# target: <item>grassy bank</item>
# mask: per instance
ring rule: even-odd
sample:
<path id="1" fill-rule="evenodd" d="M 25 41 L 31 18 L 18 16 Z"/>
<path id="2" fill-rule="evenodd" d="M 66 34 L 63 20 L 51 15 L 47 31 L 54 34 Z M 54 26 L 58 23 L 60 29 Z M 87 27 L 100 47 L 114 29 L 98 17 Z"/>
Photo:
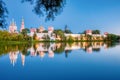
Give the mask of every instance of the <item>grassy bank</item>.
<path id="1" fill-rule="evenodd" d="M 0 41 L 0 45 L 11 44 L 27 44 L 32 42 L 24 41 Z"/>

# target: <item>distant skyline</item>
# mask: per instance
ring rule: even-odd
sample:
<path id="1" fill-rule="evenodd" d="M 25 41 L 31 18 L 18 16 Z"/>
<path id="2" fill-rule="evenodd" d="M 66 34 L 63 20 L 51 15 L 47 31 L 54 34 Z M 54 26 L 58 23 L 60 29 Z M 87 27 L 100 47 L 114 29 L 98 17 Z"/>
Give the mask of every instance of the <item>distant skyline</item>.
<path id="1" fill-rule="evenodd" d="M 118 34 L 120 34 L 120 0 L 74 0 L 66 0 L 66 4 L 64 8 L 63 7 L 63 11 L 60 15 L 56 16 L 55 20 L 53 21 L 51 21 L 45 22 L 44 18 L 41 18 L 33 12 L 32 13 L 33 6 L 28 3 L 21 3 L 21 0 L 4 0 L 8 9 L 9 12 L 7 20 L 9 26 L 11 20 L 12 22 L 12 17 L 15 20 L 18 28 L 20 30 L 21 23 L 22 17 L 24 17 L 25 25 L 26 28 L 30 28 L 32 27 L 39 28 L 40 26 L 41 25 L 45 27 L 47 30 L 48 26 L 52 26 L 56 29 L 64 29 L 65 25 L 68 25 L 68 27 L 73 33 L 77 33 L 82 32 L 85 30 L 89 29 L 93 30 L 97 29 L 101 31 L 102 33 L 107 32 Z"/>

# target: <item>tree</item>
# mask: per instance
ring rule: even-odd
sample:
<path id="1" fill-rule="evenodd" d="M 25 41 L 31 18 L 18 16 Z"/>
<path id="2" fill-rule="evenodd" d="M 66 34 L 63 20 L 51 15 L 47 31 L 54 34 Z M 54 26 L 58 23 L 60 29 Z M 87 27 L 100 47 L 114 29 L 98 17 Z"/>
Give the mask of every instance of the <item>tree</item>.
<path id="1" fill-rule="evenodd" d="M 108 34 L 107 36 L 107 40 L 114 41 L 118 41 L 119 36 L 114 34 Z"/>
<path id="2" fill-rule="evenodd" d="M 43 33 L 48 33 L 48 31 L 46 30 L 44 30 Z"/>
<path id="3" fill-rule="evenodd" d="M 33 39 L 34 40 L 36 40 L 37 36 L 36 32 L 35 34 L 34 32 Z"/>
<path id="4" fill-rule="evenodd" d="M 65 29 L 64 32 L 67 33 L 72 33 L 72 31 L 68 29 L 68 27 L 69 26 L 65 25 Z"/>
<path id="5" fill-rule="evenodd" d="M 80 34 L 86 34 L 86 30 L 85 30 Z"/>
<path id="6" fill-rule="evenodd" d="M 92 30 L 92 34 L 100 34 L 100 30 Z"/>
<path id="7" fill-rule="evenodd" d="M 72 42 L 74 41 L 74 38 L 71 36 L 69 36 L 67 40 L 67 41 Z"/>
<path id="8" fill-rule="evenodd" d="M 6 28 L 6 19 L 8 12 L 6 6 L 6 4 L 1 0 L 0 1 L 0 26 L 2 29 Z"/>
<path id="9" fill-rule="evenodd" d="M 90 41 L 92 40 L 92 36 L 90 35 L 86 35 L 87 40 Z"/>
<path id="10" fill-rule="evenodd" d="M 21 33 L 25 36 L 27 35 L 28 32 L 29 34 L 30 30 L 28 28 L 24 28 L 26 29 L 23 29 Z"/>
<path id="11" fill-rule="evenodd" d="M 65 4 L 65 0 L 22 0 L 22 2 L 30 2 L 30 4 L 35 5 L 34 9 L 33 10 L 37 15 L 41 16 L 45 16 L 46 18 L 46 20 L 54 20 L 55 16 L 59 14 L 63 11 L 63 8 Z"/>
<path id="12" fill-rule="evenodd" d="M 56 30 L 54 30 L 54 32 L 57 38 L 58 36 L 63 40 L 65 38 L 64 31 L 63 31 L 60 29 Z"/>

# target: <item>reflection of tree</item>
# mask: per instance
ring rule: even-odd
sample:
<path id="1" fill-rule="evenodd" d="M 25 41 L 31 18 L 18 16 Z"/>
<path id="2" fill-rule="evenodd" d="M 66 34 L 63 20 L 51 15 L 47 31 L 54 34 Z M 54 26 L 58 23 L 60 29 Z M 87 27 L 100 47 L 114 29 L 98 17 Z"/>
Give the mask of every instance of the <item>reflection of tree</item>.
<path id="1" fill-rule="evenodd" d="M 33 44 L 33 47 L 36 53 L 37 48 L 36 44 L 37 43 Z"/>
<path id="2" fill-rule="evenodd" d="M 58 53 L 63 53 L 65 49 L 65 44 L 63 43 L 61 43 L 60 47 L 55 49 L 55 51 L 53 52 L 60 54 Z"/>
<path id="3" fill-rule="evenodd" d="M 25 48 L 21 51 L 23 55 L 26 55 L 27 53 L 27 49 Z"/>
<path id="4" fill-rule="evenodd" d="M 100 48 L 93 48 L 92 50 L 96 52 L 100 52 Z"/>
<path id="5" fill-rule="evenodd" d="M 20 46 L 19 45 L 19 50 L 22 54 L 27 55 L 29 55 L 29 52 L 27 52 L 28 48 L 32 47 L 31 46 L 31 44 L 24 44 Z"/>
<path id="6" fill-rule="evenodd" d="M 73 43 L 73 42 L 68 42 L 70 43 L 65 43 L 68 44 L 71 48 Z"/>
<path id="7" fill-rule="evenodd" d="M 67 58 L 69 53 L 73 52 L 71 51 L 73 50 L 65 50 L 65 57 Z"/>
<path id="8" fill-rule="evenodd" d="M 27 49 L 31 47 L 31 45 L 26 43 L 27 44 L 0 44 L 0 56 L 4 54 L 7 54 L 12 51 L 13 52 L 19 51 L 26 55 L 27 55 Z"/>
<path id="9" fill-rule="evenodd" d="M 49 49 L 56 54 L 63 54 L 61 53 L 65 52 L 65 57 L 67 58 L 69 53 L 71 53 L 71 51 L 77 47 L 78 47 L 82 48 L 83 51 L 91 53 L 92 51 L 97 52 L 98 52 L 102 49 L 100 47 L 104 45 L 99 43 L 101 42 L 94 43 L 96 42 L 93 43 L 89 42 L 71 43 L 70 45 L 67 43 L 54 43 L 56 44 L 52 43 L 53 44 L 55 45 L 50 46 L 52 45 L 51 44 L 46 42 L 47 43 L 39 43 L 33 44 L 32 48 L 33 48 L 36 53 L 37 51 L 37 55 L 39 55 L 43 56 L 43 52 L 45 54 L 46 52 L 47 54 Z M 27 50 L 31 48 L 31 44 L 27 44 L 28 43 L 24 44 L 0 44 L 0 56 L 7 54 L 10 52 L 15 52 L 20 51 L 22 54 L 27 56 L 30 55 L 30 51 L 29 50 Z M 114 47 L 118 44 L 116 43 L 107 42 L 105 43 L 107 47 L 107 48 Z M 38 50 L 38 48 L 40 45 L 42 49 L 39 48 Z M 51 48 L 49 47 L 51 46 Z M 78 49 L 80 48 L 76 48 Z"/>
<path id="10" fill-rule="evenodd" d="M 115 42 L 106 42 L 107 48 L 114 47 L 118 44 Z"/>

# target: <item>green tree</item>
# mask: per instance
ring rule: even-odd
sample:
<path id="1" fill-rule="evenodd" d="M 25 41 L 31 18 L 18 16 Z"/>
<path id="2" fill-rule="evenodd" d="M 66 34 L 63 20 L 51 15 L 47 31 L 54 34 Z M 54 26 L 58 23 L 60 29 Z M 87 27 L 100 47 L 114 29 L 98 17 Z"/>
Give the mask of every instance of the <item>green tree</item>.
<path id="1" fill-rule="evenodd" d="M 27 35 L 24 36 L 23 34 L 14 33 L 10 33 L 7 31 L 0 31 L 0 36 L 1 34 L 0 39 L 0 41 L 23 41 L 23 40 L 27 41 L 31 40 L 31 37 Z"/>
<path id="2" fill-rule="evenodd" d="M 21 34 L 24 34 L 22 35 L 27 36 L 27 32 L 28 33 L 31 31 L 27 28 L 26 28 L 22 30 Z"/>
<path id="3" fill-rule="evenodd" d="M 46 20 L 54 20 L 55 16 L 61 13 L 65 4 L 65 0 L 22 0 L 22 2 L 29 2 L 33 5 L 35 5 L 35 6 L 33 10 L 37 15 L 41 16 L 45 16 L 46 18 Z"/>
<path id="4" fill-rule="evenodd" d="M 69 36 L 67 40 L 67 41 L 72 42 L 74 41 L 74 38 L 71 36 Z"/>
<path id="5" fill-rule="evenodd" d="M 92 30 L 92 34 L 100 34 L 100 30 Z"/>
<path id="6" fill-rule="evenodd" d="M 48 31 L 46 30 L 44 30 L 43 33 L 48 33 Z"/>
<path id="7" fill-rule="evenodd" d="M 86 34 L 86 30 L 85 29 L 82 33 L 82 34 Z"/>
<path id="8" fill-rule="evenodd" d="M 0 26 L 2 29 L 6 28 L 6 20 L 8 12 L 7 7 L 6 9 L 6 4 L 2 1 L 4 0 L 0 0 Z"/>
<path id="9" fill-rule="evenodd" d="M 108 34 L 107 36 L 107 40 L 113 41 L 117 41 L 119 36 L 118 36 L 114 34 Z"/>
<path id="10" fill-rule="evenodd" d="M 86 35 L 87 40 L 90 41 L 92 40 L 92 36 L 90 35 Z"/>
<path id="11" fill-rule="evenodd" d="M 63 41 L 65 38 L 64 31 L 63 31 L 60 29 L 56 30 L 54 30 L 54 32 L 57 38 L 59 36 Z"/>
<path id="12" fill-rule="evenodd" d="M 69 26 L 65 25 L 65 29 L 64 32 L 67 33 L 72 33 L 72 31 L 68 29 L 68 27 Z"/>
<path id="13" fill-rule="evenodd" d="M 37 34 L 35 33 L 34 32 L 33 39 L 36 40 Z"/>

